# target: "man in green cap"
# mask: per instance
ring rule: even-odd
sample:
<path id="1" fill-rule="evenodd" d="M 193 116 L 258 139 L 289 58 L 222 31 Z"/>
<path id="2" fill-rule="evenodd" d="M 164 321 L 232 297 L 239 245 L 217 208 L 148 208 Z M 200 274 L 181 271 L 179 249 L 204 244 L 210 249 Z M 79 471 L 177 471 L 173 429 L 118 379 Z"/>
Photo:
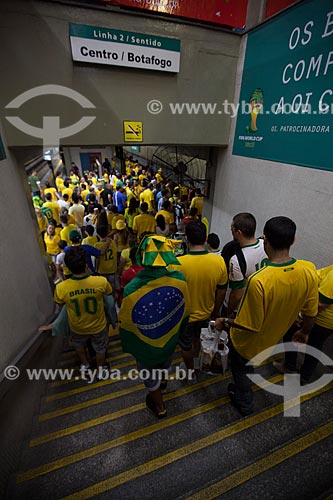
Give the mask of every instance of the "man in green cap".
<path id="1" fill-rule="evenodd" d="M 69 234 L 69 238 L 72 244 L 64 249 L 66 255 L 68 250 L 74 246 L 80 246 L 85 250 L 86 258 L 87 265 L 92 275 L 96 275 L 95 267 L 92 261 L 92 257 L 98 258 L 102 255 L 108 250 L 111 240 L 110 238 L 106 238 L 104 246 L 99 248 L 99 249 L 94 247 L 90 245 L 83 244 L 81 243 L 82 239 L 79 231 L 75 230 L 71 230 Z"/>

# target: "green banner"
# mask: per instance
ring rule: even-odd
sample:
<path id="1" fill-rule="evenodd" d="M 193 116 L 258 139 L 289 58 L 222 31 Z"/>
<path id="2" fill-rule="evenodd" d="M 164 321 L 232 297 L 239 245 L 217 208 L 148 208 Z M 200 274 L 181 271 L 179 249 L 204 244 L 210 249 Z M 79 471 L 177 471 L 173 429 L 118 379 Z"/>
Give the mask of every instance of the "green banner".
<path id="1" fill-rule="evenodd" d="M 333 170 L 332 150 L 333 138 L 333 7 L 332 0 L 305 0 L 294 7 L 263 25 L 248 35 L 233 151 L 234 155 L 265 159 L 326 170 Z"/>
<path id="2" fill-rule="evenodd" d="M 70 23 L 69 28 L 70 36 L 94 40 L 113 42 L 124 44 L 161 49 L 180 52 L 180 41 L 181 40 L 133 32 L 108 28 L 85 25 L 74 24 Z"/>

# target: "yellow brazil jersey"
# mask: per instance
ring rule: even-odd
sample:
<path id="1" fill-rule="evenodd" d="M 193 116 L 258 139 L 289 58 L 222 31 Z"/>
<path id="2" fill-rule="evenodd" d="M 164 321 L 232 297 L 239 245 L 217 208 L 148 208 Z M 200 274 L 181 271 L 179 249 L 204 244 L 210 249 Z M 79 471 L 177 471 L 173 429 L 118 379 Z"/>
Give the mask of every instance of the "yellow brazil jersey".
<path id="1" fill-rule="evenodd" d="M 124 216 L 127 223 L 128 228 L 132 228 L 133 226 L 134 217 L 140 214 L 140 212 L 138 208 L 131 214 L 129 212 L 129 208 L 126 208 L 125 211 Z"/>
<path id="2" fill-rule="evenodd" d="M 108 248 L 105 253 L 98 258 L 96 269 L 98 273 L 103 274 L 112 274 L 116 272 L 117 268 L 117 250 L 115 242 L 112 240 Z M 99 249 L 99 250 L 105 246 L 105 240 L 101 240 L 101 241 L 95 244 L 95 248 Z"/>
<path id="3" fill-rule="evenodd" d="M 131 198 L 134 198 L 136 201 L 137 199 L 136 193 L 131 189 L 132 188 L 127 187 L 125 188 L 126 192 L 127 199 L 128 205 Z"/>
<path id="4" fill-rule="evenodd" d="M 171 224 L 175 223 L 174 222 L 174 215 L 170 212 L 166 210 L 162 209 L 156 213 L 155 218 L 156 219 L 158 215 L 163 215 L 164 218 L 166 223 Z"/>
<path id="5" fill-rule="evenodd" d="M 201 196 L 195 196 L 192 200 L 191 205 L 190 203 L 190 208 L 197 208 L 198 212 L 198 215 L 201 215 L 203 210 L 203 197 Z"/>
<path id="6" fill-rule="evenodd" d="M 162 176 L 158 171 L 155 175 L 155 178 L 158 184 L 161 184 L 163 182 L 163 178 Z"/>
<path id="7" fill-rule="evenodd" d="M 77 228 L 75 224 L 68 224 L 70 225 L 66 226 L 61 230 L 60 235 L 61 240 L 65 240 L 69 246 L 70 244 L 71 246 L 71 241 L 69 237 L 70 232 L 73 230 L 77 230 Z"/>
<path id="8" fill-rule="evenodd" d="M 43 194 L 44 196 L 49 193 L 50 193 L 52 197 L 52 201 L 57 201 L 58 199 L 56 195 L 56 191 L 58 191 L 54 188 L 52 187 L 50 188 L 45 188 L 43 192 Z"/>
<path id="9" fill-rule="evenodd" d="M 99 202 L 99 203 L 103 205 L 103 199 L 100 199 L 100 195 L 103 190 L 102 189 L 100 190 L 96 189 L 95 192 L 95 194 Z"/>
<path id="10" fill-rule="evenodd" d="M 59 254 L 60 250 L 58 246 L 58 242 L 60 241 L 60 236 L 56 234 L 51 237 L 46 233 L 44 235 L 44 239 L 46 246 L 46 252 L 50 255 L 54 255 Z"/>
<path id="11" fill-rule="evenodd" d="M 82 190 L 81 192 L 81 196 L 84 202 L 86 201 L 86 197 L 90 192 L 87 188 L 86 190 Z"/>
<path id="12" fill-rule="evenodd" d="M 138 185 L 134 187 L 134 190 L 138 199 L 139 199 L 140 195 L 140 193 L 141 193 L 143 189 L 141 185 L 139 183 Z"/>
<path id="13" fill-rule="evenodd" d="M 188 190 L 185 186 L 181 185 L 179 185 L 179 191 L 180 191 L 179 193 L 181 197 L 183 196 L 187 196 L 188 194 Z"/>
<path id="14" fill-rule="evenodd" d="M 88 236 L 82 240 L 82 244 L 86 244 L 88 245 L 95 246 L 95 244 L 99 242 L 98 237 L 96 236 Z"/>
<path id="15" fill-rule="evenodd" d="M 140 195 L 140 203 L 145 202 L 148 204 L 148 212 L 152 212 L 153 210 L 153 206 L 154 196 L 152 192 L 149 188 L 146 188 Z"/>
<path id="16" fill-rule="evenodd" d="M 54 218 L 59 225 L 59 214 L 60 208 L 57 202 L 53 201 L 47 202 L 49 201 L 45 202 L 44 201 L 43 207 L 47 207 L 51 209 L 53 220 Z"/>
<path id="17" fill-rule="evenodd" d="M 319 282 L 319 301 L 324 304 L 329 306 L 317 314 L 316 324 L 329 329 L 333 329 L 333 265 L 318 270 Z"/>
<path id="18" fill-rule="evenodd" d="M 143 181 L 147 179 L 146 175 L 142 174 L 140 174 L 139 177 L 139 181 L 142 186 Z"/>
<path id="19" fill-rule="evenodd" d="M 222 288 L 227 287 L 228 275 L 224 259 L 219 255 L 210 253 L 205 250 L 203 251 L 191 252 L 181 257 L 177 257 L 182 266 L 170 266 L 171 269 L 177 270 L 183 273 L 187 281 L 191 299 L 190 304 L 190 323 L 197 321 L 203 321 L 209 319 L 214 308 L 215 304 L 215 296 L 217 288 Z"/>
<path id="20" fill-rule="evenodd" d="M 73 224 L 74 226 L 75 222 L 75 218 L 73 214 L 69 214 L 68 212 L 68 222 L 71 226 Z"/>
<path id="21" fill-rule="evenodd" d="M 236 317 L 234 326 L 231 330 L 231 339 L 236 350 L 245 358 L 249 360 L 264 350 L 277 344 L 282 337 L 288 330 L 296 319 L 300 311 L 307 316 L 313 317 L 317 315 L 318 307 L 318 278 L 314 264 L 307 261 L 291 259 L 289 263 L 277 264 L 269 264 L 250 276 Z"/>
<path id="22" fill-rule="evenodd" d="M 68 188 L 64 188 L 62 191 L 62 195 L 63 197 L 66 193 L 68 195 L 69 199 L 70 202 L 72 197 L 73 191 L 74 190 L 69 187 Z"/>
<path id="23" fill-rule="evenodd" d="M 54 294 L 54 299 L 57 304 L 66 304 L 69 324 L 71 331 L 77 334 L 88 335 L 100 333 L 106 327 L 107 322 L 104 310 L 103 294 L 111 295 L 112 291 L 112 287 L 104 277 L 87 275 L 83 277 L 73 277 L 59 283 L 56 287 Z"/>
<path id="24" fill-rule="evenodd" d="M 133 231 L 137 233 L 137 239 L 139 243 L 141 235 L 145 232 L 155 233 L 156 224 L 156 220 L 155 219 L 152 215 L 146 214 L 141 214 L 134 217 L 133 224 Z"/>
<path id="25" fill-rule="evenodd" d="M 60 193 L 62 193 L 62 191 L 64 188 L 64 181 L 61 177 L 57 177 L 55 182 L 56 182 L 57 191 Z"/>
<path id="26" fill-rule="evenodd" d="M 41 233 L 46 230 L 48 223 L 48 221 L 41 211 L 38 215 L 37 213 L 37 220 L 39 228 L 39 229 Z"/>
<path id="27" fill-rule="evenodd" d="M 118 179 L 117 179 L 116 175 L 113 175 L 111 179 L 111 183 L 113 190 L 116 190 L 116 184 Z"/>

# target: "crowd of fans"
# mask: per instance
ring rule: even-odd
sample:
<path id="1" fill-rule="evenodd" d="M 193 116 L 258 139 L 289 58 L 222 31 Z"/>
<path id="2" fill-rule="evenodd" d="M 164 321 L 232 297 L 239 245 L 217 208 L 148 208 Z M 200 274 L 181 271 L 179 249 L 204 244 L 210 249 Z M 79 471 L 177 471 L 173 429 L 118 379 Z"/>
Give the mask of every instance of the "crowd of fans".
<path id="1" fill-rule="evenodd" d="M 89 369 L 89 361 L 85 347 L 89 338 L 96 353 L 97 366 L 103 369 L 108 340 L 107 320 L 103 310 L 103 296 L 112 295 L 118 301 L 122 348 L 136 358 L 138 368 L 149 371 L 169 369 L 176 344 L 180 346 L 189 383 L 195 381 L 199 367 L 200 331 L 214 318 L 217 330 L 230 329 L 230 363 L 234 381 L 228 388 L 229 400 L 243 416 L 255 411 L 249 375 L 253 370 L 250 360 L 282 340 L 307 343 L 321 351 L 324 341 L 333 333 L 333 265 L 317 271 L 313 263 L 292 258 L 289 252 L 295 238 L 296 225 L 290 218 L 279 216 L 268 220 L 263 229 L 263 238 L 256 238 L 256 221 L 253 215 L 245 212 L 235 215 L 231 222 L 232 240 L 220 248 L 219 236 L 208 231 L 208 221 L 202 216 L 203 198 L 200 187 L 179 185 L 164 177 L 161 169 L 145 168 L 128 157 L 125 174 L 118 173 L 106 159 L 103 180 L 94 172 L 87 172 L 80 178 L 74 164 L 68 178 L 58 173 L 55 187 L 38 185 L 35 173 L 29 179 L 40 232 L 43 237 L 47 253 L 56 271 L 55 301 L 60 305 L 66 304 L 72 339 L 83 369 Z M 159 419 L 167 416 L 162 394 L 167 381 L 152 375 L 144 382 L 149 392 L 146 401 L 147 406 Z M 319 360 L 307 354 L 300 373 L 302 385 L 308 384 Z M 272 363 L 282 373 L 297 371 L 296 356 L 287 352 L 285 361 Z"/>
<path id="2" fill-rule="evenodd" d="M 203 197 L 200 188 L 196 188 L 192 182 L 187 188 L 165 178 L 161 168 L 145 168 L 129 156 L 125 162 L 125 173 L 121 174 L 115 167 L 115 162 L 110 163 L 106 158 L 103 164 L 103 178 L 99 178 L 97 170 L 86 172 L 80 177 L 78 168 L 73 162 L 68 176 L 61 172 L 57 173 L 54 187 L 48 182 L 41 184 L 34 171 L 29 178 L 30 185 L 40 233 L 44 242 L 45 248 L 56 274 L 55 279 L 56 283 L 65 279 L 71 274 L 64 264 L 65 249 L 72 245 L 84 244 L 88 253 L 92 252 L 87 246 L 102 250 L 101 254 L 93 252 L 88 263 L 92 274 L 101 274 L 106 276 L 115 289 L 119 289 L 122 273 L 131 267 L 130 249 L 138 245 L 143 233 L 154 233 L 171 238 L 184 233 L 185 225 L 194 220 L 202 220 Z"/>

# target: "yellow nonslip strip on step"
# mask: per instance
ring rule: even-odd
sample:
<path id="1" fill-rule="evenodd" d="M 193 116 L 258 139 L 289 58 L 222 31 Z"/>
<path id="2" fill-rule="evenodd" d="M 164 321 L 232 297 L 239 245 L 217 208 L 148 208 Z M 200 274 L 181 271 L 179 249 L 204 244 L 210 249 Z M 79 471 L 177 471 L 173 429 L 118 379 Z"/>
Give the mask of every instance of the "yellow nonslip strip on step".
<path id="1" fill-rule="evenodd" d="M 149 435 L 157 431 L 163 430 L 188 419 L 221 406 L 229 402 L 228 396 L 223 397 L 200 406 L 193 408 L 182 413 L 153 424 L 111 440 L 79 452 L 66 456 L 62 458 L 27 471 L 17 474 L 17 482 L 27 481 L 61 468 L 88 458 L 136 440 Z M 282 376 L 279 375 L 267 381 L 263 386 L 282 380 Z"/>
<path id="2" fill-rule="evenodd" d="M 237 487 L 280 464 L 325 439 L 333 434 L 333 422 L 329 422 L 302 437 L 297 439 L 260 459 L 254 463 L 231 474 L 227 477 L 200 491 L 186 498 L 186 500 L 212 500 Z"/>
<path id="3" fill-rule="evenodd" d="M 140 478 L 184 458 L 188 458 L 189 455 L 195 453 L 259 424 L 268 420 L 284 412 L 286 406 L 290 408 L 297 406 L 299 403 L 298 397 L 289 401 L 285 405 L 281 403 L 260 412 L 254 415 L 240 420 L 233 424 L 229 425 L 218 431 L 196 441 L 137 466 L 123 472 L 110 477 L 81 490 L 62 498 L 61 500 L 87 500 L 105 492 L 109 492 L 117 487 L 135 479 Z M 331 383 L 317 392 L 309 394 L 303 397 L 303 401 L 307 401 L 333 388 Z"/>

